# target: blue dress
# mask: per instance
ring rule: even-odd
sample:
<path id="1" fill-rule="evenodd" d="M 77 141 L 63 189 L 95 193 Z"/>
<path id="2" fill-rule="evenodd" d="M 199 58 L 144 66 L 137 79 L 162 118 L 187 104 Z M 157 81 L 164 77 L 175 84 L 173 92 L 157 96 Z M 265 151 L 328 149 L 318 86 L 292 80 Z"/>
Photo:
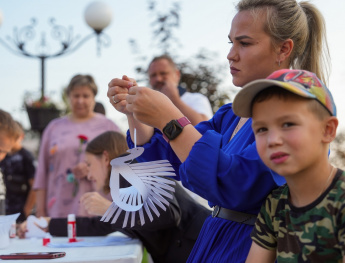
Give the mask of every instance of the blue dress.
<path id="1" fill-rule="evenodd" d="M 246 122 L 230 142 L 230 138 L 240 118 L 235 115 L 232 110 L 232 104 L 227 104 L 220 108 L 211 120 L 200 123 L 195 127 L 202 135 L 193 147 L 186 161 L 182 164 L 169 146 L 162 137 L 160 131 L 156 130 L 150 142 L 144 145 L 145 151 L 138 161 L 148 161 L 164 159 L 168 159 L 174 167 L 178 177 L 185 187 L 209 201 L 211 207 L 218 205 L 225 208 L 257 215 L 262 204 L 271 190 L 285 183 L 285 179 L 268 169 L 261 160 L 256 150 L 255 138 L 251 128 L 251 118 Z M 252 242 L 250 236 L 253 226 L 239 223 L 220 218 L 208 216 L 187 262 L 245 262 L 248 253 Z M 127 140 L 130 148 L 134 147 L 133 143 L 127 135 Z"/>

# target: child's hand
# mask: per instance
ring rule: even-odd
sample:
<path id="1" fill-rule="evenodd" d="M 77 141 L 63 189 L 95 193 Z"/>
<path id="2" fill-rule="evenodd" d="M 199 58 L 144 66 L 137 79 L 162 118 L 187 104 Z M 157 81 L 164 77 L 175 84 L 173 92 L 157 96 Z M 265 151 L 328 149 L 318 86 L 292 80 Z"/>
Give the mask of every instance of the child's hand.
<path id="1" fill-rule="evenodd" d="M 25 238 L 25 235 L 27 231 L 28 233 L 27 226 L 27 221 L 22 222 L 21 224 L 17 224 L 16 227 L 17 236 L 21 239 Z"/>
<path id="2" fill-rule="evenodd" d="M 16 227 L 16 233 L 19 238 L 22 239 L 26 238 L 26 233 L 28 232 L 27 225 L 27 221 L 25 221 L 20 224 L 17 224 Z M 42 230 L 48 233 L 49 225 L 51 218 L 49 217 L 40 217 L 47 221 L 47 223 L 48 227 L 44 228 L 41 227 L 35 223 L 36 226 Z"/>
<path id="3" fill-rule="evenodd" d="M 85 162 L 81 162 L 76 165 L 76 166 L 72 168 L 72 172 L 77 179 L 82 179 L 87 177 L 89 170 L 89 169 L 86 163 Z"/>
<path id="4" fill-rule="evenodd" d="M 83 194 L 80 199 L 81 204 L 83 205 L 85 209 L 89 214 L 99 216 L 103 216 L 104 214 L 111 204 L 111 201 L 108 200 L 103 197 L 97 192 L 89 192 L 84 194 Z"/>

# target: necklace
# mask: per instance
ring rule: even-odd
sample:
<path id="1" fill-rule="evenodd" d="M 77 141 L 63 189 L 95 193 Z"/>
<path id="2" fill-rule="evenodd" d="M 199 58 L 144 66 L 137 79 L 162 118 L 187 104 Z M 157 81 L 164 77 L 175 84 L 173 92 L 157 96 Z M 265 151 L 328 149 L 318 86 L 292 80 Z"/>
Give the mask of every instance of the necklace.
<path id="1" fill-rule="evenodd" d="M 245 123 L 248 119 L 248 118 L 241 117 L 236 127 L 235 126 L 235 130 L 233 132 L 231 137 L 229 141 L 233 138 L 240 129 Z"/>
<path id="2" fill-rule="evenodd" d="M 321 191 L 318 196 L 319 196 L 324 192 L 328 185 L 329 181 L 332 176 L 334 168 L 334 167 L 333 165 L 330 173 L 328 177 L 325 185 Z"/>

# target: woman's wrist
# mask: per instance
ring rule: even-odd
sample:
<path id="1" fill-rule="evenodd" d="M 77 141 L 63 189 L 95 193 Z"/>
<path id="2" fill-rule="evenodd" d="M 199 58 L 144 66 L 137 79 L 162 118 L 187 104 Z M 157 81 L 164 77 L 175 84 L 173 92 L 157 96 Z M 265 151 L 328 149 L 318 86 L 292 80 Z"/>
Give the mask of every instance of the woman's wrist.
<path id="1" fill-rule="evenodd" d="M 161 127 L 157 127 L 162 133 L 164 128 L 169 122 L 171 122 L 173 120 L 177 120 L 181 118 L 186 117 L 180 112 L 176 112 L 178 113 L 175 113 L 165 117 L 164 120 L 162 117 L 162 121 L 161 121 L 159 126 Z"/>

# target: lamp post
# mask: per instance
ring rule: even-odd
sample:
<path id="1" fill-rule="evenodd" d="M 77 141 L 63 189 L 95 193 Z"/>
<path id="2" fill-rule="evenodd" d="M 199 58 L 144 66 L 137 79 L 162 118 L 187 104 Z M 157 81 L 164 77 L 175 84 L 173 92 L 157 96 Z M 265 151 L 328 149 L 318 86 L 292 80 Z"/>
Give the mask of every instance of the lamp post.
<path id="1" fill-rule="evenodd" d="M 100 56 L 101 46 L 105 46 L 106 47 L 110 45 L 110 37 L 102 31 L 111 23 L 112 13 L 109 7 L 105 4 L 101 2 L 93 2 L 85 9 L 84 17 L 87 23 L 94 31 L 81 39 L 79 35 L 74 35 L 72 27 L 69 28 L 56 24 L 54 17 L 50 19 L 49 23 L 51 27 L 51 35 L 53 39 L 60 42 L 60 48 L 53 52 L 48 52 L 48 47 L 45 35 L 45 33 L 42 33 L 38 45 L 38 50 L 35 52 L 29 52 L 27 49 L 27 42 L 35 38 L 35 32 L 36 20 L 32 19 L 30 24 L 19 29 L 15 26 L 12 37 L 8 36 L 6 37 L 6 41 L 0 38 L 0 43 L 6 48 L 14 54 L 36 59 L 40 59 L 41 91 L 40 102 L 43 103 L 45 99 L 45 63 L 47 59 L 58 57 L 72 53 L 90 39 L 96 36 L 97 44 L 97 52 Z M 28 114 L 31 125 L 31 129 L 38 131 L 41 135 L 49 121 L 59 116 L 61 112 L 55 108 L 36 108 L 26 105 L 26 109 Z M 0 9 L 0 26 L 1 26 L 3 19 L 2 13 Z"/>
<path id="2" fill-rule="evenodd" d="M 84 15 L 86 22 L 93 30 L 93 32 L 81 39 L 79 35 L 74 36 L 72 27 L 67 28 L 60 25 L 56 24 L 55 19 L 51 17 L 50 22 L 52 38 L 60 42 L 61 46 L 56 52 L 49 53 L 47 49 L 47 45 L 45 33 L 42 33 L 40 41 L 38 45 L 39 49 L 36 53 L 27 51 L 26 46 L 27 42 L 35 38 L 35 32 L 36 20 L 32 19 L 30 24 L 19 29 L 16 26 L 13 30 L 13 37 L 7 36 L 7 41 L 0 38 L 0 43 L 10 51 L 15 54 L 38 59 L 40 60 L 41 74 L 41 100 L 44 100 L 45 90 L 45 61 L 50 58 L 58 57 L 64 55 L 72 53 L 95 35 L 97 40 L 97 51 L 99 55 L 102 45 L 106 47 L 110 45 L 110 37 L 102 31 L 110 24 L 112 17 L 112 13 L 109 7 L 105 4 L 101 2 L 92 2 L 86 9 Z M 0 9 L 0 25 L 1 27 L 3 17 Z"/>

